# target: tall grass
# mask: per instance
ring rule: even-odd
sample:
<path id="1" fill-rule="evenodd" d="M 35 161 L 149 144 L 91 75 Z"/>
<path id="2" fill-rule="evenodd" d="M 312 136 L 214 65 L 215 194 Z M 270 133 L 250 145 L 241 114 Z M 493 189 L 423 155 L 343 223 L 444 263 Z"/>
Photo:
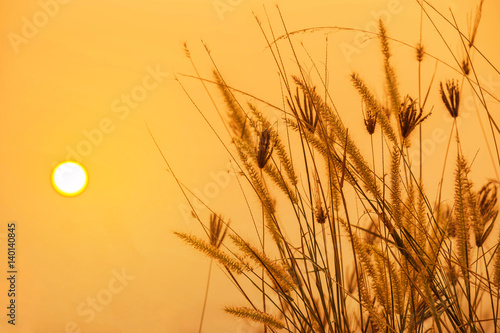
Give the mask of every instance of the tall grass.
<path id="1" fill-rule="evenodd" d="M 251 208 L 259 242 L 254 244 L 220 216 L 213 214 L 208 226 L 198 217 L 208 238 L 177 232 L 179 237 L 217 262 L 245 298 L 241 305 L 227 304 L 226 313 L 260 323 L 265 332 L 427 332 L 498 332 L 500 273 L 500 256 L 493 231 L 498 212 L 497 201 L 498 179 L 480 180 L 484 185 L 478 189 L 473 183 L 470 174 L 474 157 L 464 155 L 457 119 L 460 115 L 463 92 L 467 88 L 473 91 L 479 113 L 486 114 L 490 131 L 483 130 L 484 137 L 496 137 L 500 132 L 484 95 L 498 99 L 479 82 L 472 55 L 481 54 L 474 44 L 481 16 L 482 4 L 480 0 L 470 31 L 463 34 L 453 18 L 440 17 L 456 30 L 463 60 L 453 53 L 456 63 L 447 65 L 455 70 L 455 76 L 446 81 L 422 86 L 420 64 L 431 58 L 442 61 L 426 51 L 421 39 L 415 47 L 415 62 L 418 66 L 418 97 L 401 92 L 390 44 L 403 42 L 392 39 L 382 21 L 376 34 L 383 58 L 385 103 L 378 99 L 361 73 L 352 73 L 350 80 L 362 103 L 366 137 L 353 137 L 343 121 L 326 84 L 328 72 L 322 75 L 313 62 L 320 78 L 315 84 L 300 65 L 293 38 L 296 32 L 289 32 L 279 10 L 284 36 L 276 36 L 258 21 L 281 76 L 284 98 L 283 107 L 274 107 L 283 114 L 283 126 L 279 132 L 261 109 L 264 102 L 243 103 L 247 97 L 227 83 L 216 66 L 213 79 L 201 79 L 197 69 L 194 77 L 217 87 L 225 101 L 226 116 L 222 116 L 232 137 L 232 144 L 225 147 L 237 166 L 240 181 L 247 184 L 261 204 Z M 420 164 L 410 159 L 409 149 L 423 140 L 421 128 L 432 114 L 448 112 L 453 122 L 445 155 L 438 195 L 428 196 L 420 149 Z M 282 54 L 286 45 L 298 65 L 294 75 L 283 65 Z M 449 204 L 442 198 L 444 178 L 452 181 L 453 198 Z M 497 168 L 499 163 L 497 142 L 487 139 L 492 162 Z M 427 1 L 419 1 L 422 16 L 434 24 L 429 15 L 434 9 Z M 371 155 L 365 156 L 359 147 L 365 142 L 371 142 Z M 428 101 L 429 91 L 439 91 L 441 100 Z M 360 222 L 359 211 L 371 221 L 368 226 Z M 446 173 L 446 163 L 454 163 L 454 174 Z"/>

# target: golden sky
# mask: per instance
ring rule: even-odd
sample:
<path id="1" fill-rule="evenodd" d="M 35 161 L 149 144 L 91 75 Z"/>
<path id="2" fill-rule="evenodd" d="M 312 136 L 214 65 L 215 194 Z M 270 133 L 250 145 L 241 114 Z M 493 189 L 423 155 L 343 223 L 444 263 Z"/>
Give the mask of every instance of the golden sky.
<path id="1" fill-rule="evenodd" d="M 17 325 L 9 325 L 5 316 L 7 304 L 6 251 L 1 259 L 0 303 L 2 309 L 0 332 L 108 332 L 197 332 L 210 261 L 175 238 L 173 230 L 200 232 L 179 189 L 147 131 L 147 124 L 178 177 L 190 188 L 207 199 L 207 203 L 245 230 L 245 216 L 236 206 L 239 186 L 229 167 L 229 156 L 179 85 L 176 75 L 227 143 L 228 139 L 215 109 L 198 81 L 178 75 L 195 73 L 182 49 L 186 41 L 202 77 L 211 78 L 211 63 L 201 41 L 205 42 L 228 84 L 279 105 L 281 96 L 277 71 L 253 13 L 258 16 L 269 31 L 262 0 L 25 0 L 0 3 L 0 194 L 0 242 L 5 250 L 7 225 L 14 220 L 17 232 Z M 414 46 L 418 40 L 420 12 L 417 1 L 397 0 L 317 0 L 311 1 L 277 0 L 289 31 L 312 27 L 338 26 L 370 30 L 379 15 L 386 19 L 390 36 Z M 354 129 L 361 124 L 359 100 L 347 77 L 353 70 L 358 71 L 381 93 L 381 58 L 376 41 L 365 41 L 365 35 L 342 31 L 329 34 L 328 51 L 329 84 L 341 110 Z M 206 333 L 252 332 L 252 327 L 221 312 L 222 305 L 243 303 L 223 273 L 214 266 L 204 329 Z M 79 160 L 89 172 L 89 185 L 81 195 L 70 198 L 61 196 L 51 187 L 50 176 L 53 166 L 67 159 Z M 500 64 L 500 49 L 498 45 L 500 4 L 486 0 L 476 43 L 492 63 Z M 411 93 L 416 94 L 414 50 L 394 43 L 395 66 L 400 72 L 400 84 Z M 300 45 L 301 41 L 321 68 L 325 68 L 325 30 L 292 37 L 309 71 L 313 68 Z M 424 130 L 438 139 L 429 142 L 428 161 L 445 149 L 441 134 L 450 130 L 435 88 L 431 97 L 436 100 L 432 125 Z M 475 7 L 476 1 L 436 1 L 439 10 L 449 17 L 451 7 L 460 26 L 467 31 L 467 16 Z M 424 43 L 426 50 L 453 65 L 453 59 L 428 21 L 424 19 Z M 483 140 L 472 110 L 462 131 L 474 139 L 464 147 L 472 156 L 477 150 L 476 140 Z M 490 89 L 498 95 L 500 76 L 477 55 L 479 72 Z M 452 29 L 433 14 L 449 41 L 451 50 L 460 55 L 460 44 Z M 265 3 L 275 34 L 284 33 L 274 2 Z M 425 82 L 429 82 L 435 63 L 429 59 L 424 62 Z M 284 57 L 293 75 L 293 60 L 287 44 L 283 43 Z M 440 65 L 439 80 L 457 74 Z M 479 151 L 478 164 L 489 161 L 486 151 Z M 435 179 L 429 162 L 425 163 L 430 179 Z M 484 167 L 484 175 L 494 177 L 493 169 Z M 201 217 L 208 218 L 208 210 L 200 206 Z M 492 109 L 498 113 L 498 104 L 491 104 Z"/>

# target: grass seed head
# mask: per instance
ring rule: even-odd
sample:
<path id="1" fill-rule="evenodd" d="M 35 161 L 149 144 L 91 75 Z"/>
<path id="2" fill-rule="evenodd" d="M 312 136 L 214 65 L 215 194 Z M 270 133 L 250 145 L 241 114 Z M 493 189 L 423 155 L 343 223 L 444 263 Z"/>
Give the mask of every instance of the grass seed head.
<path id="1" fill-rule="evenodd" d="M 464 59 L 466 60 L 463 60 L 461 66 L 463 71 L 466 76 L 468 76 L 470 72 L 470 68 L 468 59 Z"/>
<path id="2" fill-rule="evenodd" d="M 223 241 L 226 235 L 228 224 L 225 223 L 221 217 L 214 213 L 212 213 L 210 217 L 209 235 L 210 239 L 210 244 L 215 247 L 219 248 Z"/>
<path id="3" fill-rule="evenodd" d="M 498 214 L 497 201 L 497 188 L 499 184 L 494 181 L 490 181 L 482 187 L 478 194 L 477 198 L 477 202 L 479 210 L 480 215 L 480 219 L 474 229 L 475 233 L 476 242 L 476 246 L 480 247 L 484 244 L 488 237 L 491 233 L 495 221 Z"/>
<path id="4" fill-rule="evenodd" d="M 315 215 L 317 223 L 322 224 L 324 224 L 327 218 L 327 216 L 320 202 L 318 206 L 317 204 L 316 213 Z"/>
<path id="5" fill-rule="evenodd" d="M 485 185 L 483 186 L 479 192 L 478 196 L 478 200 L 481 216 L 487 221 L 491 219 L 492 217 L 498 213 L 497 202 L 497 191 L 499 184 L 494 181 L 490 181 Z"/>
<path id="6" fill-rule="evenodd" d="M 257 151 L 257 158 L 258 166 L 260 169 L 264 168 L 270 158 L 272 154 L 273 148 L 271 132 L 269 129 L 265 129 L 265 130 L 261 132 L 260 137 L 259 143 Z"/>
<path id="7" fill-rule="evenodd" d="M 377 115 L 376 110 L 371 109 L 367 104 L 366 106 L 366 110 L 364 113 L 364 121 L 365 127 L 368 133 L 371 135 L 374 133 L 376 125 Z"/>
<path id="8" fill-rule="evenodd" d="M 430 114 L 430 113 L 424 116 L 422 110 L 417 111 L 417 105 L 416 100 L 413 100 L 410 96 L 406 96 L 403 102 L 400 107 L 399 114 L 399 121 L 401 132 L 403 139 L 407 139 L 413 130 L 427 118 Z"/>
<path id="9" fill-rule="evenodd" d="M 442 81 L 440 84 L 440 92 L 442 100 L 451 116 L 454 118 L 458 117 L 459 108 L 460 100 L 460 92 L 459 88 L 458 81 L 454 80 L 447 80 L 445 85 L 446 89 L 443 86 Z"/>
<path id="10" fill-rule="evenodd" d="M 425 54 L 423 45 L 420 42 L 416 47 L 416 54 L 417 60 L 418 62 L 422 62 L 424 55 Z"/>
<path id="11" fill-rule="evenodd" d="M 315 87 L 307 87 L 312 90 L 311 92 L 304 90 L 303 93 L 303 98 L 301 102 L 298 86 L 296 89 L 296 93 L 292 102 L 287 98 L 287 102 L 295 117 L 305 125 L 306 129 L 313 133 L 314 133 L 319 119 L 318 114 L 312 101 L 310 97 L 311 94 L 315 94 Z"/>

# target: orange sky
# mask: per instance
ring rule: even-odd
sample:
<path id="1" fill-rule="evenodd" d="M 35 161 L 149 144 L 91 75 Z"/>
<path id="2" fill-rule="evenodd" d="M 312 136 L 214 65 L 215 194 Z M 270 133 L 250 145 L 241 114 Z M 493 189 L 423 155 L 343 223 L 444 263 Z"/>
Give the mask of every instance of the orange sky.
<path id="1" fill-rule="evenodd" d="M 172 230 L 200 232 L 197 222 L 189 218 L 184 198 L 162 160 L 146 128 L 147 123 L 177 175 L 186 185 L 206 197 L 209 204 L 245 230 L 245 216 L 236 206 L 239 188 L 235 177 L 228 172 L 228 155 L 174 79 L 177 73 L 194 73 L 181 45 L 186 41 L 203 77 L 211 78 L 211 64 L 201 42 L 206 42 L 222 73 L 231 85 L 277 104 L 281 101 L 280 85 L 273 62 L 252 12 L 265 21 L 262 2 L 251 0 L 234 1 L 192 0 L 26 0 L 3 2 L 0 6 L 0 161 L 0 242 L 5 249 L 7 224 L 14 220 L 17 224 L 18 303 L 17 326 L 11 327 L 2 313 L 0 332 L 196 332 L 198 327 L 209 261 L 174 237 Z M 386 15 L 390 35 L 414 45 L 418 40 L 419 11 L 416 1 L 390 0 L 379 1 L 277 0 L 289 30 L 332 25 L 369 29 L 377 15 Z M 375 88 L 383 78 L 377 42 L 362 43 L 356 33 L 341 32 L 329 35 L 330 86 L 334 95 L 339 96 L 338 105 L 355 129 L 360 123 L 359 100 L 347 77 L 352 70 L 360 71 Z M 244 323 L 221 313 L 222 306 L 243 302 L 220 269 L 214 269 L 204 332 L 252 332 Z M 68 158 L 79 160 L 88 169 L 90 179 L 86 191 L 74 198 L 61 197 L 51 186 L 50 177 L 53 166 Z M 500 54 L 498 45 L 500 5 L 487 0 L 477 45 L 494 64 L 500 64 Z M 394 46 L 395 65 L 400 71 L 400 84 L 412 93 L 416 93 L 414 52 L 403 46 Z M 192 97 L 227 140 L 216 112 L 198 82 L 180 77 Z M 302 41 L 318 63 L 324 65 L 325 33 L 296 35 L 297 46 Z M 429 51 L 452 63 L 452 59 L 427 21 L 424 25 L 424 43 Z M 448 7 L 452 7 L 462 27 L 475 2 L 439 1 L 439 8 L 449 16 Z M 475 154 L 480 137 L 475 116 L 471 112 L 470 125 L 462 130 L 475 139 L 464 145 L 468 154 Z M 449 134 L 450 123 L 443 118 L 441 105 L 436 103 L 432 125 L 424 130 L 430 137 L 436 127 Z M 477 68 L 493 91 L 500 92 L 500 76 L 480 61 Z M 266 7 L 278 35 L 283 30 L 273 2 Z M 429 161 L 443 151 L 446 143 L 430 142 Z M 0 305 L 5 313 L 7 284 L 3 277 L 0 281 Z M 429 60 L 425 65 L 425 81 L 429 79 L 435 63 Z M 440 78 L 453 76 L 453 72 L 440 66 Z M 478 163 L 490 161 L 485 151 L 480 151 Z M 454 36 L 450 46 L 455 53 L 461 48 Z M 292 64 L 287 45 L 283 44 L 285 60 Z M 495 177 L 490 167 L 476 173 Z M 3 276 L 7 259 L 5 253 L 0 261 Z M 425 166 L 432 180 L 432 166 L 428 161 Z M 453 33 L 445 24 L 439 23 L 450 37 Z M 201 208 L 201 216 L 208 218 L 208 210 Z M 498 112 L 498 104 L 491 104 L 492 109 Z"/>

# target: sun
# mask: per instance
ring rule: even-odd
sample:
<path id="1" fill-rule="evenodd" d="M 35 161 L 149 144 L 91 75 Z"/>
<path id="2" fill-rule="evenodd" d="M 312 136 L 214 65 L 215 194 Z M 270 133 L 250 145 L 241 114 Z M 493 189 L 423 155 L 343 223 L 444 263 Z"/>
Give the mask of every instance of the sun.
<path id="1" fill-rule="evenodd" d="M 53 170 L 51 178 L 54 189 L 62 195 L 70 197 L 75 196 L 83 192 L 87 185 L 88 181 L 88 177 L 87 172 L 84 167 L 80 164 L 76 162 L 72 161 L 66 161 L 57 165 Z"/>

